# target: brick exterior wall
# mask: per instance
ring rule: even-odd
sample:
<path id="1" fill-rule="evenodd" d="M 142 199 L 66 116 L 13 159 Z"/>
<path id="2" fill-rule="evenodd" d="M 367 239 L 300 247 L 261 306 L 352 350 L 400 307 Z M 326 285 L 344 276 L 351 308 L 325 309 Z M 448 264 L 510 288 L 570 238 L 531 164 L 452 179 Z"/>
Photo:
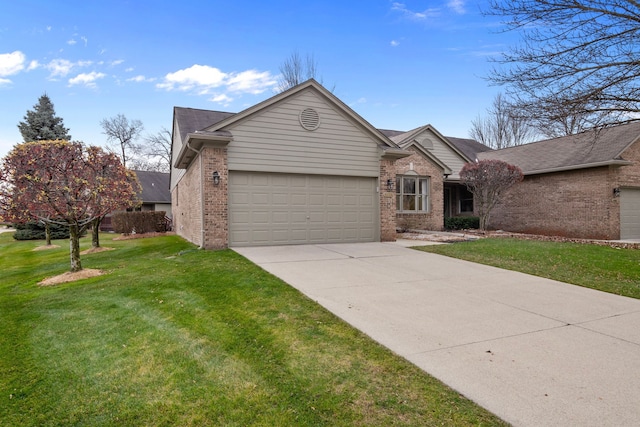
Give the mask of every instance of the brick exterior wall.
<path id="1" fill-rule="evenodd" d="M 208 147 L 202 151 L 205 174 L 205 243 L 205 248 L 210 249 L 220 249 L 228 247 L 229 242 L 228 237 L 228 182 L 227 147 L 215 148 Z M 217 170 L 220 176 L 220 181 L 218 185 L 214 185 L 213 180 L 213 172 Z"/>
<path id="2" fill-rule="evenodd" d="M 201 216 L 200 165 L 200 161 L 196 158 L 187 169 L 184 175 L 173 189 L 171 193 L 172 199 L 172 206 L 174 229 L 178 235 L 191 242 L 198 245 L 202 243 L 201 231 L 202 229 L 201 224 L 202 214 Z"/>
<path id="3" fill-rule="evenodd" d="M 396 175 L 403 175 L 412 170 L 416 172 L 419 176 L 426 176 L 430 177 L 430 201 L 429 212 L 425 213 L 410 213 L 396 212 L 396 216 L 397 226 L 405 229 L 428 230 L 434 230 L 438 231 L 444 229 L 444 195 L 443 172 L 442 168 L 420 153 L 414 147 L 410 147 L 406 150 L 412 152 L 410 156 L 400 159 L 395 162 Z"/>
<path id="4" fill-rule="evenodd" d="M 386 184 L 388 179 L 391 179 L 395 187 L 395 178 L 396 174 L 394 161 L 389 159 L 381 159 L 380 164 L 379 192 L 380 198 L 380 237 L 381 241 L 396 241 L 396 202 L 395 189 L 389 191 Z"/>
<path id="5" fill-rule="evenodd" d="M 177 234 L 189 241 L 208 249 L 219 249 L 228 247 L 228 211 L 227 200 L 228 174 L 226 148 L 204 147 L 201 152 L 188 167 L 185 174 L 172 191 L 173 216 L 174 228 Z M 204 177 L 204 228 L 202 224 L 203 210 L 202 212 L 201 177 Z M 220 175 L 220 183 L 216 187 L 213 183 L 213 171 L 217 171 Z M 201 161 L 200 157 L 202 155 L 203 175 L 200 168 Z"/>
<path id="6" fill-rule="evenodd" d="M 524 180 L 509 190 L 502 203 L 496 206 L 490 220 L 490 228 L 518 232 L 581 238 L 615 240 L 620 239 L 620 198 L 614 196 L 613 189 L 623 187 L 640 189 L 640 143 L 636 143 L 628 148 L 622 155 L 623 160 L 633 161 L 632 165 L 618 167 L 610 166 L 530 176 L 526 176 Z"/>
<path id="7" fill-rule="evenodd" d="M 633 161 L 635 165 L 622 167 L 617 170 L 617 179 L 618 186 L 640 188 L 640 142 L 632 145 L 622 154 L 622 158 L 629 161 Z"/>
<path id="8" fill-rule="evenodd" d="M 489 228 L 525 233 L 596 239 L 619 239 L 619 199 L 613 196 L 616 172 L 614 167 L 601 167 L 579 170 L 528 176 L 520 183 L 511 188 L 500 203 L 493 209 L 489 222 Z"/>

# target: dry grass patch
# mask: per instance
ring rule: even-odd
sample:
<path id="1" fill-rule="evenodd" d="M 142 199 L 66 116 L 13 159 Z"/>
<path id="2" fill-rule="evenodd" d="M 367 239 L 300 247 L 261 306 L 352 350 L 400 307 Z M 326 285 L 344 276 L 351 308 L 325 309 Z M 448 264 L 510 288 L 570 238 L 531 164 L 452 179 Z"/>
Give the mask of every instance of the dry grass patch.
<path id="1" fill-rule="evenodd" d="M 102 247 L 93 247 L 91 248 L 86 250 L 79 253 L 82 255 L 97 253 L 113 250 L 116 248 Z"/>
<path id="2" fill-rule="evenodd" d="M 34 248 L 33 251 L 40 251 L 45 250 L 61 248 L 59 247 L 61 246 L 53 244 L 51 245 L 47 245 L 39 246 Z"/>
<path id="3" fill-rule="evenodd" d="M 99 276 L 104 274 L 103 270 L 93 269 L 84 269 L 77 272 L 66 272 L 62 274 L 44 279 L 44 280 L 38 283 L 41 286 L 51 286 L 75 281 L 88 278 Z"/>

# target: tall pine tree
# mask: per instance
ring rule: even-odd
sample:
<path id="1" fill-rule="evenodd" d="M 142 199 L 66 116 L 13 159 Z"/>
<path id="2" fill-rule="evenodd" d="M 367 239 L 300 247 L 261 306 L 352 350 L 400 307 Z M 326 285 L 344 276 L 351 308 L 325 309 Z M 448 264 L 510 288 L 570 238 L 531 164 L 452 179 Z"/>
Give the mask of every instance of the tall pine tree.
<path id="1" fill-rule="evenodd" d="M 63 140 L 70 141 L 71 137 L 68 133 L 69 129 L 64 127 L 62 118 L 56 116 L 53 103 L 45 92 L 38 100 L 38 104 L 34 105 L 34 111 L 27 111 L 24 120 L 26 121 L 18 123 L 18 127 L 22 135 L 24 142 L 28 142 L 52 140 Z M 47 245 L 51 245 L 51 237 L 50 224 L 45 221 L 45 236 Z"/>
<path id="2" fill-rule="evenodd" d="M 69 129 L 64 127 L 62 118 L 56 116 L 53 103 L 45 92 L 39 99 L 33 111 L 28 111 L 24 117 L 24 122 L 19 122 L 18 127 L 25 142 L 52 140 L 65 140 L 70 141 L 71 137 L 68 133 Z"/>

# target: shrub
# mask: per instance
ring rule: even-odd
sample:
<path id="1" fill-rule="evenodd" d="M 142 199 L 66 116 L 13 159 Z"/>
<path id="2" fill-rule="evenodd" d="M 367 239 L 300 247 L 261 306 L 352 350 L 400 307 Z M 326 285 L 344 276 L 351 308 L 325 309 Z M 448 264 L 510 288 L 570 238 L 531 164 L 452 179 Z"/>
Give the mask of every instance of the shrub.
<path id="1" fill-rule="evenodd" d="M 12 237 L 16 240 L 45 240 L 45 228 L 44 224 L 35 222 L 28 222 L 23 224 L 14 224 L 16 231 Z M 69 239 L 69 227 L 64 225 L 55 224 L 51 223 L 50 226 L 51 239 Z"/>
<path id="2" fill-rule="evenodd" d="M 445 218 L 445 228 L 449 230 L 477 229 L 479 228 L 479 217 L 473 216 L 462 216 L 460 217 L 451 217 Z"/>
<path id="3" fill-rule="evenodd" d="M 127 234 L 138 233 L 163 232 L 167 231 L 167 222 L 165 221 L 166 211 L 137 211 L 135 212 L 117 212 L 112 215 L 112 222 L 113 230 L 117 233 Z"/>

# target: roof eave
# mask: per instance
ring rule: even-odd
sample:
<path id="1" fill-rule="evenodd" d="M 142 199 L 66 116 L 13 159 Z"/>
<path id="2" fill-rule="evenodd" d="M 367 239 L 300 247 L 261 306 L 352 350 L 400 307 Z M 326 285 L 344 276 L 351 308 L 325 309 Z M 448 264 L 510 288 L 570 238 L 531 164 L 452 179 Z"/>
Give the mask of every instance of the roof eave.
<path id="1" fill-rule="evenodd" d="M 396 160 L 410 156 L 411 152 L 405 150 L 400 148 L 390 147 L 380 147 L 382 151 L 381 159 Z"/>
<path id="2" fill-rule="evenodd" d="M 522 171 L 525 176 L 551 173 L 569 171 L 583 169 L 600 167 L 609 166 L 623 166 L 632 165 L 633 162 L 625 160 L 613 159 L 611 160 L 591 163 L 566 166 L 553 168 L 542 169 L 538 170 Z"/>
<path id="3" fill-rule="evenodd" d="M 225 147 L 234 139 L 231 133 L 226 131 L 210 132 L 205 132 L 195 131 L 197 132 L 187 134 L 186 138 L 174 165 L 175 168 L 182 169 L 186 169 L 200 151 L 204 146 L 211 147 Z"/>

